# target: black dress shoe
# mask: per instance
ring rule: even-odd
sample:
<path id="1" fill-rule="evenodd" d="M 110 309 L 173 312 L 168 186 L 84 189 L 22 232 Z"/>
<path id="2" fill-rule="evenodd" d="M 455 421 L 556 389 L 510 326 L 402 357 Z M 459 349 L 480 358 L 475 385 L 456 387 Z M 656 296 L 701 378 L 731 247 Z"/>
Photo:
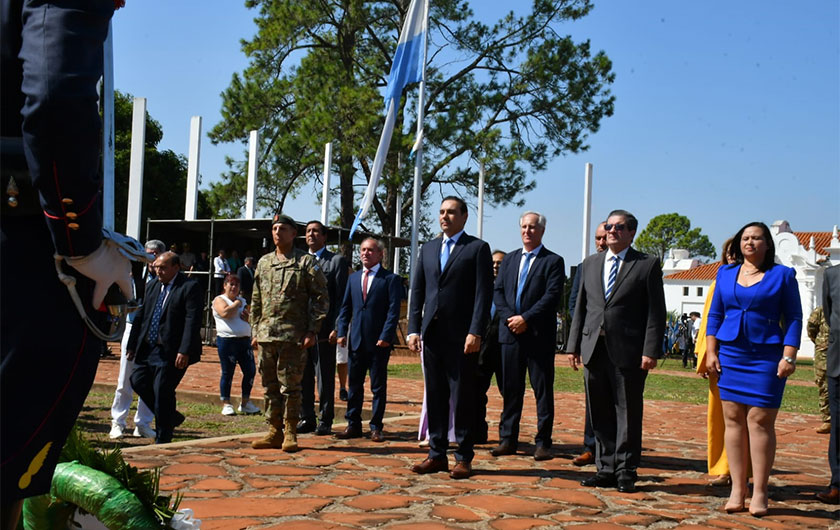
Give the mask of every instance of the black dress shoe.
<path id="1" fill-rule="evenodd" d="M 622 477 L 617 479 L 617 491 L 623 493 L 635 493 L 637 490 L 634 479 Z"/>
<path id="2" fill-rule="evenodd" d="M 534 455 L 534 461 L 542 461 L 549 460 L 553 458 L 552 452 L 551 452 L 550 448 L 542 446 L 537 446 Z"/>
<path id="3" fill-rule="evenodd" d="M 336 435 L 336 438 L 344 440 L 348 439 L 361 438 L 363 435 L 362 430 L 360 426 L 347 426 L 344 431 Z"/>
<path id="4" fill-rule="evenodd" d="M 517 449 L 516 445 L 508 440 L 502 440 L 499 445 L 491 450 L 491 455 L 495 457 L 508 455 L 512 455 L 516 453 Z"/>
<path id="5" fill-rule="evenodd" d="M 318 436 L 326 436 L 332 433 L 331 429 L 331 425 L 323 422 L 318 424 L 318 425 L 314 433 Z"/>
<path id="6" fill-rule="evenodd" d="M 177 427 L 184 423 L 185 419 L 185 417 L 183 414 L 176 410 L 174 415 L 173 422 L 173 428 Z"/>
<path id="7" fill-rule="evenodd" d="M 311 433 L 315 431 L 316 425 L 314 421 L 306 420 L 300 420 L 298 424 L 296 430 L 297 434 L 302 434 Z"/>
<path id="8" fill-rule="evenodd" d="M 370 437 L 371 441 L 379 443 L 386 441 L 383 433 L 381 429 L 373 429 L 370 433 Z"/>
<path id="9" fill-rule="evenodd" d="M 348 393 L 346 389 L 345 388 L 341 388 L 339 394 L 339 396 L 340 400 L 345 401 L 349 400 L 348 399 Z"/>
<path id="10" fill-rule="evenodd" d="M 596 473 L 596 474 L 588 478 L 581 481 L 580 485 L 587 487 L 612 487 L 616 485 L 616 479 L 614 475 L 607 474 L 603 473 Z"/>

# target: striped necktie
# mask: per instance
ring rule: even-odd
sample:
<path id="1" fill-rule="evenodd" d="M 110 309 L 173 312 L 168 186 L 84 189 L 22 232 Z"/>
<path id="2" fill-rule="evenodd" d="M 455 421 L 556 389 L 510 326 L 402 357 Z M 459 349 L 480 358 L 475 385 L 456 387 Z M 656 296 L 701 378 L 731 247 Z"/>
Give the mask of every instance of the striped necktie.
<path id="1" fill-rule="evenodd" d="M 618 271 L 618 266 L 620 259 L 618 256 L 614 256 L 611 258 L 612 262 L 609 274 L 606 287 L 605 294 L 605 300 L 609 299 L 609 298 L 614 287 Z"/>

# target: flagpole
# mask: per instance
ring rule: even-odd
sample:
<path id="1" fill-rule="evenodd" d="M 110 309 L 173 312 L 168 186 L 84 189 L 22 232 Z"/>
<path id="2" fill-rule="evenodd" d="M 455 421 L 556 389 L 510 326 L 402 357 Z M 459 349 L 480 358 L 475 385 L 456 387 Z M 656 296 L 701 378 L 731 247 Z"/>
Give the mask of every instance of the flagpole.
<path id="1" fill-rule="evenodd" d="M 426 30 L 424 34 L 424 46 L 422 72 L 418 93 L 417 122 L 417 128 L 418 144 L 415 159 L 413 195 L 412 229 L 411 236 L 411 252 L 409 261 L 410 279 L 409 285 L 413 287 L 415 274 L 415 266 L 418 256 L 419 223 L 421 202 L 421 190 L 423 147 L 423 133 L 426 67 L 427 61 L 429 24 L 429 2 L 426 2 L 424 10 L 424 26 Z M 411 307 L 411 291 L 409 288 L 408 299 L 408 307 Z"/>

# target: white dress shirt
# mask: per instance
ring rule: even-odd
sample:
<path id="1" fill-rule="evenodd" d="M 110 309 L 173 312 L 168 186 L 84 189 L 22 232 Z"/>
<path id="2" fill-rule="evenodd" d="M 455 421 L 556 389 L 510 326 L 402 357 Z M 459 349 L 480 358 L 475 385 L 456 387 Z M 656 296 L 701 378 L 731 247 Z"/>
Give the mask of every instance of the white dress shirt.
<path id="1" fill-rule="evenodd" d="M 616 280 L 626 258 L 627 251 L 630 247 L 628 246 L 617 254 L 613 253 L 609 248 L 605 251 L 606 255 L 603 271 L 603 284 L 605 293 L 608 284 L 609 276 L 612 265 L 612 258 L 617 255 L 620 259 L 618 264 L 618 268 L 616 278 Z"/>

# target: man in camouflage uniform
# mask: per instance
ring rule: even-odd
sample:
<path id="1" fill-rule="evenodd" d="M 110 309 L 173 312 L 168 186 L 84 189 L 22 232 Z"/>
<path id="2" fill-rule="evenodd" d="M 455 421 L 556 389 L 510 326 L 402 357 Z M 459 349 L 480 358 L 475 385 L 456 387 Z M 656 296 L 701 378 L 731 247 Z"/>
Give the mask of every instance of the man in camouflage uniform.
<path id="1" fill-rule="evenodd" d="M 824 422 L 817 428 L 817 432 L 821 434 L 828 434 L 830 431 L 830 416 L 828 400 L 828 391 L 826 375 L 827 364 L 826 357 L 828 347 L 829 331 L 829 327 L 826 321 L 822 307 L 817 307 L 810 315 L 807 326 L 807 332 L 809 337 L 815 344 L 814 362 L 815 382 L 819 390 L 820 413 Z"/>
<path id="2" fill-rule="evenodd" d="M 328 311 L 329 303 L 327 281 L 315 258 L 307 253 L 293 247 L 298 228 L 292 217 L 278 213 L 273 217 L 272 236 L 276 249 L 259 260 L 254 279 L 250 320 L 252 328 L 252 345 L 259 350 L 259 368 L 265 392 L 267 420 L 270 426 L 269 433 L 263 438 L 252 443 L 254 449 L 279 448 L 287 452 L 298 451 L 296 429 L 299 418 L 301 399 L 301 382 L 306 360 L 306 349 L 315 345 L 316 336 Z"/>

